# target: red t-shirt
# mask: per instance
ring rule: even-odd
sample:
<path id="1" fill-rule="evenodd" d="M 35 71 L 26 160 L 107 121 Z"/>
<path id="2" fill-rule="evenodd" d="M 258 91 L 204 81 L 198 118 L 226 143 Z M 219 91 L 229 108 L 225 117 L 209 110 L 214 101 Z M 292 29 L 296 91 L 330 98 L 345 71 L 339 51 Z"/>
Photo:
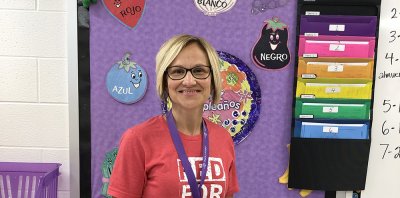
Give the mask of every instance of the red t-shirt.
<path id="1" fill-rule="evenodd" d="M 191 197 L 190 187 L 185 174 L 168 129 L 167 121 L 160 115 L 159 115 L 129 129 L 125 132 L 121 140 L 118 153 L 111 176 L 108 194 L 118 198 L 144 198 L 165 197 L 170 198 L 181 197 L 179 198 Z M 232 195 L 240 190 L 239 189 L 236 173 L 234 146 L 231 138 L 228 132 L 218 125 L 211 122 L 206 119 L 206 123 L 209 133 L 209 163 L 205 181 L 202 190 L 203 197 L 222 198 L 228 195 Z M 187 155 L 198 182 L 200 181 L 200 175 L 202 160 L 202 135 L 190 136 L 179 133 Z"/>

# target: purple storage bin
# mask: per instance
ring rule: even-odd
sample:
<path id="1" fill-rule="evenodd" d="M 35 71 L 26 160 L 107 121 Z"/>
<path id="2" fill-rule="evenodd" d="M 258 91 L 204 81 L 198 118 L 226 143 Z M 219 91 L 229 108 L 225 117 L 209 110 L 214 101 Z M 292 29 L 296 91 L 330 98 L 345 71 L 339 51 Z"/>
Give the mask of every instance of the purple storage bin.
<path id="1" fill-rule="evenodd" d="M 0 198 L 10 198 L 8 197 L 16 198 L 34 197 L 35 198 L 57 198 L 58 178 L 59 174 L 59 168 L 62 164 L 54 163 L 31 163 L 9 162 L 0 162 Z"/>

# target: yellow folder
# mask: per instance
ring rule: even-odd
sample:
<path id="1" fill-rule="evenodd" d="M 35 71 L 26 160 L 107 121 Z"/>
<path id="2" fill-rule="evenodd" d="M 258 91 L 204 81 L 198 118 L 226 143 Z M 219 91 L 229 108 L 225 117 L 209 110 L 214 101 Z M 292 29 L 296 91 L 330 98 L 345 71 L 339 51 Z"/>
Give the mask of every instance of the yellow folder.
<path id="1" fill-rule="evenodd" d="M 355 99 L 371 99 L 372 89 L 372 80 L 362 79 L 310 79 L 306 79 L 298 78 L 297 85 L 296 93 L 296 97 L 303 98 L 332 98 Z"/>

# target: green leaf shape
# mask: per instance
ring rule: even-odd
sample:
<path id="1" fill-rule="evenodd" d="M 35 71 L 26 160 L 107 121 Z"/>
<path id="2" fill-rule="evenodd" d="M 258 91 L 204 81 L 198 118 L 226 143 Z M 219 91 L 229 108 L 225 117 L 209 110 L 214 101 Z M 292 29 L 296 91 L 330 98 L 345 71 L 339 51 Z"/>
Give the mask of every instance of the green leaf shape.
<path id="1" fill-rule="evenodd" d="M 118 61 L 119 67 L 117 68 L 122 69 L 122 68 L 128 73 L 130 69 L 131 68 L 136 69 L 136 67 L 137 63 L 130 60 L 130 55 L 131 55 L 130 53 L 126 53 L 124 56 L 124 58 L 120 61 Z"/>
<path id="2" fill-rule="evenodd" d="M 275 32 L 277 29 L 281 29 L 282 30 L 288 27 L 287 26 L 287 25 L 281 22 L 280 22 L 278 17 L 274 17 L 271 19 L 266 21 L 264 21 L 268 24 L 266 29 L 271 29 Z"/>

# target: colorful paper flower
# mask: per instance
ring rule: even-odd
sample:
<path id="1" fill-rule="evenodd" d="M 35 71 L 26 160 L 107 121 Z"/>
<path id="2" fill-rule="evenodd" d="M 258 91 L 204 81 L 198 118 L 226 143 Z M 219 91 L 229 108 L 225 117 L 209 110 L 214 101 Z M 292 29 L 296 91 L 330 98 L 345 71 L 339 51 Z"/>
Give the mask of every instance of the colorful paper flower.
<path id="1" fill-rule="evenodd" d="M 241 90 L 241 85 L 242 81 L 246 79 L 246 75 L 237 69 L 235 65 L 231 65 L 226 71 L 221 72 L 222 82 L 222 86 L 226 88 L 229 88 L 234 91 L 238 91 Z"/>

